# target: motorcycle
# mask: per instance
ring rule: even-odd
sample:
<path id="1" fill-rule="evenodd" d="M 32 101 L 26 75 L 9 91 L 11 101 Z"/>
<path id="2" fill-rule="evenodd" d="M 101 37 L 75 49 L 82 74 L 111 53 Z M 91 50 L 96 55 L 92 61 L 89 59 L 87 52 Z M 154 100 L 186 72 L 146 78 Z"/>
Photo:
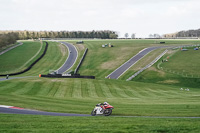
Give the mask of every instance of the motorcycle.
<path id="1" fill-rule="evenodd" d="M 108 116 L 112 114 L 112 109 L 113 111 L 114 107 L 110 105 L 108 103 L 106 104 L 97 104 L 93 110 L 92 109 L 91 115 L 93 116 L 98 115 L 102 115 L 103 113 L 104 116 Z"/>

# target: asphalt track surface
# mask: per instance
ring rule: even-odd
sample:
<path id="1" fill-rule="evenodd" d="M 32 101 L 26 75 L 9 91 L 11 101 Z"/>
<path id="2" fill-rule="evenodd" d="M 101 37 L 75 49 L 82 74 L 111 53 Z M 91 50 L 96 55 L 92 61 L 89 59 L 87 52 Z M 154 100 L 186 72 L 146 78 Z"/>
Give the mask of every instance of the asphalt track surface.
<path id="1" fill-rule="evenodd" d="M 9 114 L 21 114 L 36 115 L 42 115 L 57 116 L 92 116 L 90 115 L 79 114 L 63 113 L 47 112 L 34 110 L 22 109 L 8 108 L 0 107 L 0 113 Z"/>
<path id="2" fill-rule="evenodd" d="M 109 75 L 105 78 L 116 79 L 117 79 L 124 73 L 132 66 L 136 63 L 146 55 L 152 51 L 156 49 L 168 47 L 169 46 L 161 46 L 157 47 L 152 47 L 146 48 L 141 51 L 130 59 L 125 63 L 118 68 Z"/>
<path id="3" fill-rule="evenodd" d="M 24 109 L 12 108 L 8 108 L 0 107 L 0 113 L 5 114 L 18 114 L 33 115 L 39 115 L 54 116 L 72 116 L 87 117 L 91 116 L 92 115 L 83 114 L 79 114 L 63 113 L 47 112 L 34 110 Z M 163 118 L 167 119 L 171 118 L 175 119 L 174 118 L 178 119 L 182 118 L 183 119 L 200 119 L 200 117 L 181 117 L 171 116 L 173 117 L 167 116 L 118 116 L 110 115 L 113 117 L 124 117 L 139 118 L 137 117 L 142 118 Z M 100 116 L 99 114 L 98 116 Z"/>
<path id="4" fill-rule="evenodd" d="M 0 55 L 1 55 L 17 47 L 23 44 L 23 43 L 20 42 L 20 44 L 16 45 L 5 50 L 1 52 L 0 51 Z"/>
<path id="5" fill-rule="evenodd" d="M 61 74 L 65 72 L 71 68 L 74 64 L 76 61 L 78 54 L 77 50 L 76 50 L 75 46 L 74 46 L 71 44 L 64 42 L 59 42 L 65 45 L 68 49 L 69 54 L 67 59 L 65 63 L 57 70 L 57 74 Z"/>
<path id="6" fill-rule="evenodd" d="M 26 78 L 37 77 L 39 76 L 27 76 L 23 77 L 9 77 L 8 79 L 4 78 L 0 78 L 0 81 L 2 81 L 14 79 L 19 79 Z"/>

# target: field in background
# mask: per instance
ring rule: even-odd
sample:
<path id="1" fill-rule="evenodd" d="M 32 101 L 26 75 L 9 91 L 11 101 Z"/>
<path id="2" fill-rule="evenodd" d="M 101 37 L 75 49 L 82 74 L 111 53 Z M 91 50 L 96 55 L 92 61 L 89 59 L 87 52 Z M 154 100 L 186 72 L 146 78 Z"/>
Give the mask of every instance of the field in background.
<path id="1" fill-rule="evenodd" d="M 67 48 L 63 45 L 59 43 L 55 42 L 48 42 L 49 44 L 48 49 L 45 56 L 37 63 L 27 72 L 19 76 L 38 76 L 40 74 L 48 74 L 49 72 L 49 70 L 56 70 L 60 68 L 64 63 L 66 60 L 68 56 L 68 52 Z"/>
<path id="2" fill-rule="evenodd" d="M 134 81 L 145 82 L 152 83 L 163 84 L 181 86 L 179 87 L 188 88 L 192 87 L 199 88 L 200 84 L 200 75 L 199 70 L 198 70 L 200 65 L 198 61 L 200 57 L 200 50 L 194 51 L 192 47 L 187 49 L 189 49 L 189 51 L 181 51 L 181 49 L 179 49 L 169 50 L 166 55 L 162 58 L 154 65 L 140 74 L 135 78 L 131 80 Z M 161 61 L 163 60 L 164 62 Z"/>
<path id="3" fill-rule="evenodd" d="M 198 44 L 200 43 L 198 40 L 84 40 L 84 44 L 83 45 L 89 49 L 88 53 L 81 67 L 79 72 L 83 75 L 93 75 L 97 77 L 95 78 L 104 78 L 133 56 L 139 52 L 141 50 L 147 47 L 168 45 L 173 46 L 183 45 Z M 122 78 L 119 79 L 126 79 L 130 76 L 141 67 L 145 66 L 163 51 L 156 50 L 152 52 L 141 61 L 138 62 L 136 68 L 135 66 L 128 71 L 128 77 L 126 73 L 126 75 L 122 75 Z M 115 47 L 110 48 L 108 47 L 104 48 L 100 47 L 104 44 L 108 44 L 109 43 Z M 66 41 L 75 44 L 77 40 L 71 40 L 73 41 Z M 164 41 L 167 43 L 163 44 L 159 44 L 160 41 Z M 75 45 L 78 46 L 79 44 Z"/>
<path id="4" fill-rule="evenodd" d="M 168 59 L 165 55 L 164 60 L 169 60 L 166 62 L 164 62 L 159 65 L 159 68 L 162 70 L 170 72 L 175 74 L 184 76 L 185 77 L 193 77 L 200 78 L 200 73 L 199 69 L 200 65 L 199 58 L 200 60 L 200 50 L 192 50 L 196 47 L 191 47 L 186 49 L 188 49 L 188 51 L 181 51 L 181 49 L 177 49 L 179 50 L 174 54 L 169 54 Z M 173 53 L 173 51 L 177 51 L 175 50 L 173 50 L 168 52 Z"/>

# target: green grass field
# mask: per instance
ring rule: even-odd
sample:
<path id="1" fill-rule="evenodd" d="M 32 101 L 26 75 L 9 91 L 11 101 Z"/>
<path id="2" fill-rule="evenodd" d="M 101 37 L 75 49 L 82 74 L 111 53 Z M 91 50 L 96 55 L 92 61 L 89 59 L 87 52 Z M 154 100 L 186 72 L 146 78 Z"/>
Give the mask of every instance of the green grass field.
<path id="1" fill-rule="evenodd" d="M 57 132 L 58 133 L 62 132 L 69 133 L 74 132 L 81 133 L 79 132 L 90 133 L 109 132 L 122 133 L 127 132 L 156 133 L 173 133 L 177 132 L 186 133 L 198 133 L 200 129 L 200 123 L 199 119 L 176 119 L 148 118 L 132 118 L 110 117 L 66 117 L 40 116 L 20 115 L 4 114 L 0 114 L 1 121 L 0 122 L 0 132 L 18 132 L 22 133 L 33 132 L 53 133 Z"/>
<path id="2" fill-rule="evenodd" d="M 136 71 L 147 64 L 164 50 L 155 50 L 141 60 L 118 80 L 113 80 L 105 79 L 105 77 L 139 51 L 146 47 L 157 46 L 161 44 L 155 44 L 155 40 L 86 40 L 83 45 L 75 45 L 80 53 L 78 58 L 80 59 L 85 47 L 89 48 L 88 53 L 79 72 L 82 75 L 93 75 L 97 78 L 93 80 L 89 79 L 67 79 L 45 78 L 34 77 L 30 78 L 8 80 L 0 82 L 0 105 L 7 105 L 39 110 L 55 112 L 77 113 L 84 114 L 90 114 L 92 110 L 97 103 L 106 101 L 115 107 L 112 115 L 121 116 L 149 116 L 200 117 L 200 99 L 199 78 L 190 78 L 157 69 L 159 62 L 154 65 L 142 73 L 132 81 L 127 82 L 124 80 Z M 179 119 L 153 118 L 101 117 L 64 117 L 42 116 L 20 115 L 0 114 L 0 132 L 89 132 L 103 132 L 107 131 L 112 132 L 198 132 L 200 119 Z M 64 46 L 54 42 L 49 42 L 49 47 L 45 56 L 29 71 L 20 76 L 36 76 L 39 74 L 47 74 L 50 70 L 56 70 L 63 64 L 67 57 L 67 50 Z M 178 51 L 171 56 L 166 64 L 160 64 L 164 68 L 178 70 L 179 66 L 170 63 L 185 57 Z M 193 40 L 165 40 L 167 45 L 199 44 L 199 41 Z M 187 60 L 194 64 L 196 72 L 199 63 L 193 60 L 193 52 L 191 49 L 191 53 L 184 53 L 188 56 Z M 112 48 L 101 48 L 101 44 L 110 43 L 115 46 Z M 180 90 L 182 86 L 184 88 L 189 87 L 191 91 Z M 190 70 L 190 65 L 185 65 L 184 70 Z M 77 41 L 70 41 L 69 42 L 74 43 Z M 172 53 L 168 53 L 165 58 Z M 183 61 L 182 63 L 187 63 Z"/>
<path id="3" fill-rule="evenodd" d="M 171 73 L 178 74 L 185 76 L 187 75 L 189 77 L 195 77 L 200 78 L 200 72 L 199 70 L 200 62 L 198 62 L 198 61 L 200 57 L 200 51 L 198 50 L 192 50 L 195 48 L 193 47 L 189 48 L 188 49 L 187 47 L 188 51 L 181 51 L 180 49 L 168 59 L 168 62 L 166 62 L 162 63 L 159 67 L 162 67 L 162 70 L 171 71 Z"/>
<path id="4" fill-rule="evenodd" d="M 60 68 L 64 63 L 66 60 L 68 56 L 68 52 L 67 48 L 63 45 L 59 43 L 53 42 L 48 42 L 49 44 L 47 52 L 45 56 L 37 63 L 33 66 L 31 70 L 21 75 L 22 76 L 38 76 L 40 74 L 48 74 L 49 72 L 49 70 L 56 70 Z"/>
<path id="5" fill-rule="evenodd" d="M 131 81 L 135 81 L 153 83 L 161 84 L 174 85 L 179 86 L 184 88 L 188 88 L 192 87 L 199 88 L 200 84 L 200 74 L 198 69 L 200 65 L 198 61 L 197 60 L 199 59 L 200 55 L 199 51 L 194 51 L 192 47 L 187 49 L 189 49 L 189 51 L 182 51 L 179 49 L 173 50 L 169 50 L 167 54 L 162 58 L 153 66 L 146 70 L 134 79 Z M 168 62 L 162 62 L 162 60 L 168 60 Z"/>
<path id="6" fill-rule="evenodd" d="M 1 61 L 0 70 L 0 74 L 5 74 L 22 71 L 23 70 L 25 69 L 33 62 L 43 53 L 44 49 L 43 45 L 39 42 L 32 42 L 26 41 L 22 43 L 24 44 L 16 48 L 11 50 L 0 56 L 0 63 Z M 33 57 L 35 58 L 32 58 Z"/>
<path id="7" fill-rule="evenodd" d="M 57 79 L 35 78 L 29 78 L 27 79 L 19 79 L 0 82 L 0 92 L 1 90 L 0 99 L 0 104 L 16 106 L 33 109 L 57 112 L 65 112 L 74 113 L 89 114 L 93 108 L 97 103 L 106 101 L 115 107 L 112 115 L 125 115 L 148 116 L 200 116 L 199 112 L 200 108 L 199 102 L 200 98 L 199 95 L 200 89 L 190 88 L 190 91 L 181 91 L 179 87 L 154 84 L 150 83 L 130 82 L 119 81 L 113 80 L 100 80 L 78 79 Z"/>

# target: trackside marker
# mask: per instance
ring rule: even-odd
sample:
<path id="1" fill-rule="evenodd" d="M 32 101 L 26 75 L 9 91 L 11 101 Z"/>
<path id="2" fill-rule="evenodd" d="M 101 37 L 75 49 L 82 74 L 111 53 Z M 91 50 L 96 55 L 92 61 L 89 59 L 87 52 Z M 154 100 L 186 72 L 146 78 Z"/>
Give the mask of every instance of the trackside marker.
<path id="1" fill-rule="evenodd" d="M 0 107 L 5 108 L 9 108 L 14 106 L 12 106 L 0 105 Z"/>
<path id="2" fill-rule="evenodd" d="M 16 109 L 23 109 L 25 108 L 15 107 L 11 107 L 9 108 Z"/>
<path id="3" fill-rule="evenodd" d="M 5 108 L 6 108 L 19 109 L 25 109 L 23 108 L 12 106 L 0 105 L 0 107 Z"/>

